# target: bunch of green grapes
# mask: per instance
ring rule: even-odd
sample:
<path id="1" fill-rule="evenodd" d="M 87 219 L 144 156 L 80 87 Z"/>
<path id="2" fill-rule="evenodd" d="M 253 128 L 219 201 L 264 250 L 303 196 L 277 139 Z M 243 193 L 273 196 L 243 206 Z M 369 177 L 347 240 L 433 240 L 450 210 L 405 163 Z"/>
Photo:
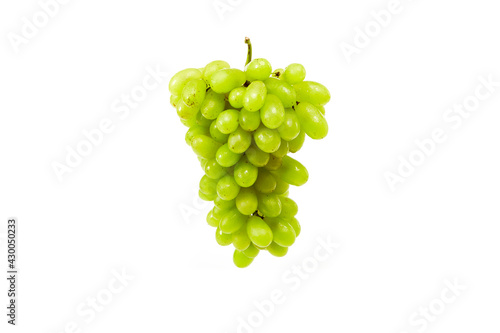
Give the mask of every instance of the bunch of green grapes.
<path id="1" fill-rule="evenodd" d="M 313 139 L 322 139 L 327 135 L 328 129 L 324 106 L 330 99 L 330 93 L 326 87 L 317 82 L 305 81 L 306 71 L 301 64 L 292 64 L 285 68 L 273 71 L 270 63 L 262 58 L 251 60 L 251 45 L 247 37 L 248 51 L 247 63 L 244 71 L 230 67 L 228 63 L 220 60 L 211 62 L 201 69 L 189 68 L 176 73 L 170 81 L 171 103 L 176 109 L 181 122 L 189 128 L 185 136 L 185 141 L 197 155 L 205 174 L 199 182 L 199 195 L 201 199 L 214 202 L 214 206 L 207 216 L 207 223 L 216 229 L 215 236 L 217 243 L 223 246 L 233 245 L 235 249 L 233 257 L 234 264 L 239 268 L 248 267 L 261 250 L 266 250 L 274 256 L 283 257 L 300 233 L 301 227 L 296 217 L 298 205 L 288 197 L 289 185 L 300 186 L 308 181 L 308 171 L 302 164 L 288 155 L 301 149 L 306 135 Z"/>

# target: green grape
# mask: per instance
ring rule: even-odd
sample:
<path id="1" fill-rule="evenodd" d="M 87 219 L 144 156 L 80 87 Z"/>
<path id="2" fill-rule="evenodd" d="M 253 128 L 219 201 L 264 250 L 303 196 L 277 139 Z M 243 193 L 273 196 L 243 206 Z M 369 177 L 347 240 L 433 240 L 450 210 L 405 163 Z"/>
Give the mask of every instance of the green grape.
<path id="1" fill-rule="evenodd" d="M 243 154 L 238 154 L 231 151 L 229 148 L 228 144 L 226 143 L 219 148 L 216 153 L 216 159 L 219 164 L 224 167 L 230 167 L 236 164 L 240 159 L 242 155 Z"/>
<path id="2" fill-rule="evenodd" d="M 229 134 L 237 129 L 239 125 L 239 111 L 234 109 L 229 109 L 220 113 L 217 118 L 217 127 L 221 132 L 225 134 Z"/>
<path id="3" fill-rule="evenodd" d="M 219 131 L 217 127 L 217 123 L 215 119 L 211 124 L 209 128 L 209 133 L 212 138 L 216 141 L 220 143 L 226 143 L 229 137 L 229 134 L 225 134 Z"/>
<path id="4" fill-rule="evenodd" d="M 217 196 L 214 201 L 214 206 L 221 210 L 227 210 L 231 209 L 235 207 L 235 200 L 225 200 Z"/>
<path id="5" fill-rule="evenodd" d="M 282 206 L 279 196 L 275 194 L 271 193 L 272 194 L 258 194 L 258 209 L 264 216 L 269 217 L 275 217 L 279 216 L 281 212 Z"/>
<path id="6" fill-rule="evenodd" d="M 220 223 L 220 228 L 223 233 L 231 234 L 237 231 L 245 225 L 248 216 L 242 215 L 237 209 L 233 209 L 226 212 L 222 217 Z"/>
<path id="7" fill-rule="evenodd" d="M 246 231 L 252 243 L 260 247 L 266 247 L 270 245 L 273 240 L 273 234 L 271 229 L 267 223 L 258 216 L 252 216 L 248 218 L 246 227 Z"/>
<path id="8" fill-rule="evenodd" d="M 250 258 L 246 256 L 243 252 L 236 249 L 235 250 L 233 256 L 233 261 L 235 265 L 239 268 L 243 268 L 247 267 L 253 262 L 254 258 Z"/>
<path id="9" fill-rule="evenodd" d="M 280 68 L 278 69 L 277 69 L 271 74 L 271 78 L 272 77 L 280 79 L 282 78 L 282 75 L 284 71 L 284 69 Z"/>
<path id="10" fill-rule="evenodd" d="M 219 94 L 210 89 L 206 94 L 205 99 L 202 103 L 200 107 L 200 111 L 203 116 L 208 119 L 216 119 L 219 114 L 224 111 L 225 105 L 225 99 L 224 94 Z"/>
<path id="11" fill-rule="evenodd" d="M 188 119 L 183 119 L 181 118 L 180 120 L 183 125 L 189 128 L 195 125 L 196 125 L 196 118 L 194 117 L 192 117 Z"/>
<path id="12" fill-rule="evenodd" d="M 295 242 L 296 236 L 295 232 L 292 226 L 285 220 L 281 219 L 279 222 L 271 225 L 271 229 L 273 233 L 273 241 L 280 246 L 287 247 L 291 246 Z"/>
<path id="13" fill-rule="evenodd" d="M 278 131 L 282 139 L 289 141 L 293 140 L 299 135 L 300 131 L 300 123 L 296 113 L 292 108 L 286 108 L 285 111 L 285 115 L 283 123 L 278 127 Z"/>
<path id="14" fill-rule="evenodd" d="M 226 172 L 225 168 L 219 165 L 215 159 L 208 159 L 203 167 L 203 169 L 207 177 L 216 180 L 220 178 L 226 174 Z"/>
<path id="15" fill-rule="evenodd" d="M 206 127 L 208 128 L 210 125 L 212 121 L 204 117 L 201 113 L 202 112 L 198 112 L 196 115 L 196 123 L 201 126 Z"/>
<path id="16" fill-rule="evenodd" d="M 229 148 L 232 152 L 241 154 L 245 152 L 250 146 L 252 142 L 252 134 L 246 131 L 240 126 L 233 132 L 229 136 L 228 140 L 228 144 Z"/>
<path id="17" fill-rule="evenodd" d="M 244 96 L 248 88 L 244 87 L 239 87 L 234 89 L 229 93 L 228 100 L 232 108 L 239 109 L 243 107 L 243 102 Z"/>
<path id="18" fill-rule="evenodd" d="M 255 145 L 253 144 L 246 150 L 245 154 L 247 157 L 250 163 L 251 163 L 257 167 L 264 167 L 269 161 L 270 157 L 269 153 L 264 152 L 259 148 Z"/>
<path id="19" fill-rule="evenodd" d="M 182 100 L 180 96 L 172 95 L 170 97 L 170 104 L 174 107 L 176 107 L 177 103 Z"/>
<path id="20" fill-rule="evenodd" d="M 214 140 L 210 136 L 205 135 L 197 134 L 199 135 L 194 135 L 191 141 L 191 146 L 194 152 L 199 156 L 209 159 L 214 158 L 217 151 L 222 145 Z"/>
<path id="21" fill-rule="evenodd" d="M 195 135 L 209 135 L 209 131 L 207 131 L 207 128 L 197 125 L 193 125 L 195 126 L 190 127 L 186 133 L 185 138 L 186 143 L 190 146 Z"/>
<path id="22" fill-rule="evenodd" d="M 204 170 L 206 164 L 208 160 L 208 159 L 205 158 L 200 156 L 197 156 L 198 161 L 199 160 L 201 168 Z"/>
<path id="23" fill-rule="evenodd" d="M 327 136 L 328 130 L 328 125 L 326 120 L 319 110 L 313 105 L 309 103 L 305 102 L 301 102 L 296 108 L 296 112 L 299 119 L 301 125 L 301 129 L 303 129 L 307 135 L 313 139 L 321 139 Z"/>
<path id="24" fill-rule="evenodd" d="M 293 153 L 295 153 L 301 149 L 304 143 L 305 139 L 305 132 L 302 130 L 301 130 L 298 136 L 289 142 L 289 151 Z"/>
<path id="25" fill-rule="evenodd" d="M 218 227 L 220 222 L 220 220 L 215 218 L 213 214 L 213 213 L 212 209 L 207 215 L 206 222 L 207 220 L 208 225 L 214 227 Z"/>
<path id="26" fill-rule="evenodd" d="M 258 205 L 258 201 L 257 194 L 254 188 L 250 187 L 246 188 L 241 188 L 239 193 L 235 200 L 237 209 L 244 215 L 250 215 L 257 211 Z"/>
<path id="27" fill-rule="evenodd" d="M 184 103 L 188 106 L 193 107 L 200 107 L 205 98 L 206 92 L 206 84 L 204 80 L 200 79 L 195 79 L 186 83 L 182 91 L 182 99 Z"/>
<path id="28" fill-rule="evenodd" d="M 262 108 L 266 100 L 267 91 L 266 86 L 262 81 L 255 81 L 250 84 L 246 90 L 243 100 L 243 104 L 244 108 L 251 112 L 255 112 Z"/>
<path id="29" fill-rule="evenodd" d="M 269 162 L 265 165 L 265 169 L 268 170 L 272 171 L 277 170 L 281 167 L 282 163 L 282 158 L 277 157 L 273 155 L 270 155 L 270 157 Z"/>
<path id="30" fill-rule="evenodd" d="M 202 72 L 202 76 L 204 80 L 208 83 L 209 83 L 212 75 L 216 72 L 222 69 L 226 69 L 231 67 L 230 66 L 227 62 L 219 60 L 215 61 L 213 61 L 206 65 L 203 71 Z"/>
<path id="31" fill-rule="evenodd" d="M 295 216 L 298 212 L 298 206 L 292 199 L 285 197 L 281 197 L 282 210 L 280 216 L 281 217 L 287 218 L 291 218 Z"/>
<path id="32" fill-rule="evenodd" d="M 243 254 L 249 258 L 255 258 L 259 254 L 260 250 L 252 244 L 251 243 L 247 249 L 243 251 Z"/>
<path id="33" fill-rule="evenodd" d="M 301 231 L 301 227 L 298 220 L 294 217 L 291 218 L 287 220 L 289 224 L 290 224 L 295 232 L 296 236 L 297 237 L 298 237 Z"/>
<path id="34" fill-rule="evenodd" d="M 282 180 L 278 177 L 274 177 L 276 180 L 276 187 L 273 193 L 280 195 L 281 195 L 288 191 L 289 187 L 289 184 Z M 282 215 L 283 213 L 283 208 L 282 210 Z"/>
<path id="35" fill-rule="evenodd" d="M 234 246 L 237 250 L 243 251 L 247 249 L 250 246 L 251 242 L 250 238 L 247 234 L 246 225 L 243 225 L 239 230 L 233 233 L 232 234 L 232 242 Z"/>
<path id="36" fill-rule="evenodd" d="M 188 68 L 177 73 L 172 77 L 169 83 L 169 90 L 172 95 L 180 96 L 184 87 L 189 80 L 199 79 L 202 77 L 202 73 L 198 69 L 192 68 Z"/>
<path id="37" fill-rule="evenodd" d="M 242 187 L 248 187 L 252 186 L 255 182 L 258 176 L 259 171 L 257 167 L 250 163 L 246 157 L 244 157 L 235 165 L 234 170 L 234 178 L 237 184 Z"/>
<path id="38" fill-rule="evenodd" d="M 278 257 L 282 257 L 286 255 L 288 251 L 288 247 L 283 247 L 279 245 L 274 242 L 273 242 L 266 248 L 268 252 L 274 256 Z"/>
<path id="39" fill-rule="evenodd" d="M 233 176 L 227 174 L 219 179 L 216 186 L 216 191 L 218 196 L 225 200 L 231 200 L 236 198 L 239 192 L 240 188 L 240 187 L 236 182 Z"/>
<path id="40" fill-rule="evenodd" d="M 323 116 L 325 116 L 325 107 L 320 105 L 315 105 L 316 108 L 320 111 Z"/>
<path id="41" fill-rule="evenodd" d="M 260 113 L 258 112 L 250 112 L 244 108 L 240 110 L 239 120 L 240 126 L 245 130 L 251 132 L 256 130 L 259 126 L 261 122 L 260 119 Z"/>
<path id="42" fill-rule="evenodd" d="M 281 138 L 281 143 L 279 149 L 275 152 L 272 153 L 273 156 L 280 158 L 284 157 L 289 151 L 288 142 L 282 139 Z"/>
<path id="43" fill-rule="evenodd" d="M 198 112 L 199 107 L 195 106 L 188 106 L 182 101 L 178 103 L 176 109 L 178 117 L 183 120 L 188 120 L 193 118 L 195 119 L 196 115 Z"/>
<path id="44" fill-rule="evenodd" d="M 278 150 L 281 143 L 281 138 L 278 131 L 276 129 L 272 129 L 268 128 L 262 124 L 261 124 L 257 130 L 253 133 L 254 140 L 256 144 L 261 150 L 265 152 L 270 153 L 274 152 Z"/>
<path id="45" fill-rule="evenodd" d="M 270 63 L 265 59 L 261 58 L 254 59 L 245 66 L 246 79 L 251 82 L 256 80 L 263 81 L 269 77 L 272 71 L 272 67 Z"/>
<path id="46" fill-rule="evenodd" d="M 273 94 L 279 98 L 285 108 L 290 108 L 296 104 L 296 93 L 293 87 L 285 81 L 274 78 L 271 77 L 264 81 L 266 87 L 269 94 Z"/>
<path id="47" fill-rule="evenodd" d="M 307 170 L 301 163 L 294 159 L 288 156 L 282 157 L 282 164 L 280 168 L 271 172 L 281 179 L 286 182 L 292 185 L 296 186 L 300 186 L 306 183 L 308 179 L 309 175 Z"/>
<path id="48" fill-rule="evenodd" d="M 213 90 L 218 93 L 223 93 L 225 94 L 236 88 L 242 86 L 246 82 L 246 78 L 245 73 L 240 70 L 236 69 L 222 69 L 212 74 L 210 80 L 210 84 Z"/>
<path id="49" fill-rule="evenodd" d="M 303 65 L 297 63 L 293 63 L 286 67 L 282 78 L 283 79 L 290 84 L 296 84 L 303 81 L 305 79 L 306 75 L 306 71 Z"/>
<path id="50" fill-rule="evenodd" d="M 217 194 L 217 180 L 212 179 L 205 175 L 201 178 L 199 185 L 200 191 L 206 195 L 215 198 Z"/>
<path id="51" fill-rule="evenodd" d="M 216 230 L 216 241 L 219 245 L 223 246 L 227 246 L 231 244 L 232 244 L 232 236 L 231 234 L 227 234 L 222 232 L 219 227 Z"/>
<path id="52" fill-rule="evenodd" d="M 198 194 L 201 199 L 205 201 L 213 201 L 215 197 L 212 195 L 208 195 L 200 191 L 199 190 Z"/>
<path id="53" fill-rule="evenodd" d="M 254 184 L 254 188 L 258 191 L 262 193 L 270 193 L 274 191 L 276 187 L 276 180 L 274 176 L 268 171 L 265 169 L 260 169 L 258 173 L 258 176 Z"/>
<path id="54" fill-rule="evenodd" d="M 281 101 L 278 97 L 272 94 L 268 94 L 266 98 L 265 102 L 260 111 L 261 121 L 267 128 L 271 129 L 275 129 L 279 127 L 283 122 L 285 118 L 285 110 Z"/>
<path id="55" fill-rule="evenodd" d="M 296 92 L 297 101 L 301 102 L 306 102 L 317 105 L 324 105 L 328 103 L 330 99 L 330 93 L 327 88 L 323 85 L 319 83 L 311 81 L 305 81 L 298 83 L 293 86 Z"/>

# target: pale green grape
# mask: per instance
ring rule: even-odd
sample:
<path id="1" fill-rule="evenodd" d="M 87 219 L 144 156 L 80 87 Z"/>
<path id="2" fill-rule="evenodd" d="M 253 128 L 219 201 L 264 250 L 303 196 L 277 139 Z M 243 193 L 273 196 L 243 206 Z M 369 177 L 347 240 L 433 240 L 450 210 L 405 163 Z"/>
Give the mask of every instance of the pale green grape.
<path id="1" fill-rule="evenodd" d="M 279 98 L 285 108 L 290 108 L 296 104 L 296 93 L 293 87 L 285 81 L 274 78 L 271 77 L 264 81 L 266 87 L 269 94 L 273 94 Z"/>
<path id="2" fill-rule="evenodd" d="M 305 79 L 306 75 L 306 71 L 303 65 L 297 63 L 293 63 L 286 67 L 282 78 L 283 79 L 290 84 L 296 84 L 303 81 Z"/>
<path id="3" fill-rule="evenodd" d="M 243 254 L 249 258 L 254 258 L 259 254 L 260 250 L 252 244 L 251 243 L 247 249 L 243 251 Z"/>
<path id="4" fill-rule="evenodd" d="M 301 125 L 301 129 L 303 129 L 307 135 L 313 139 L 321 139 L 327 136 L 328 130 L 328 125 L 326 120 L 319 110 L 313 105 L 306 102 L 302 102 L 296 106 L 296 112 L 299 119 Z"/>
<path id="5" fill-rule="evenodd" d="M 207 215 L 206 222 L 207 220 L 208 225 L 214 227 L 218 227 L 220 222 L 220 220 L 215 218 L 213 214 L 213 213 L 212 209 Z"/>
<path id="6" fill-rule="evenodd" d="M 244 87 L 239 87 L 234 89 L 229 93 L 228 100 L 232 108 L 239 109 L 243 107 L 243 102 L 244 96 L 248 88 Z"/>
<path id="7" fill-rule="evenodd" d="M 174 107 L 176 107 L 177 103 L 182 100 L 180 96 L 172 95 L 170 97 L 170 104 Z"/>
<path id="8" fill-rule="evenodd" d="M 229 136 L 228 141 L 228 145 L 230 150 L 235 153 L 244 153 L 250 146 L 252 142 L 252 134 L 246 131 L 240 126 L 233 132 Z"/>
<path id="9" fill-rule="evenodd" d="M 184 87 L 189 80 L 199 79 L 202 77 L 202 73 L 198 69 L 194 68 L 188 68 L 177 73 L 172 77 L 169 83 L 169 90 L 172 95 L 180 96 Z"/>
<path id="10" fill-rule="evenodd" d="M 274 256 L 278 257 L 282 257 L 286 255 L 288 251 L 288 247 L 284 247 L 279 245 L 274 242 L 273 242 L 266 248 L 268 252 Z"/>
<path id="11" fill-rule="evenodd" d="M 216 119 L 219 114 L 224 111 L 225 105 L 225 99 L 224 94 L 219 94 L 210 89 L 206 94 L 205 99 L 202 103 L 200 107 L 200 111 L 203 116 L 208 119 Z"/>
<path id="12" fill-rule="evenodd" d="M 293 228 L 286 220 L 280 219 L 279 222 L 271 225 L 271 229 L 273 233 L 273 241 L 280 246 L 287 247 L 291 246 L 295 242 L 296 236 L 295 232 Z"/>
<path id="13" fill-rule="evenodd" d="M 247 267 L 253 262 L 254 258 L 250 258 L 246 256 L 243 252 L 236 249 L 235 250 L 233 256 L 233 261 L 236 267 L 237 266 L 239 268 L 243 268 Z"/>
<path id="14" fill-rule="evenodd" d="M 243 251 L 247 249 L 251 243 L 251 241 L 248 235 L 247 234 L 246 225 L 243 225 L 239 230 L 233 233 L 232 234 L 232 242 L 234 246 L 237 250 Z"/>
<path id="15" fill-rule="evenodd" d="M 221 210 L 228 210 L 234 207 L 235 207 L 235 200 L 225 200 L 219 197 L 215 198 L 214 203 L 215 207 L 216 207 Z"/>
<path id="16" fill-rule="evenodd" d="M 274 152 L 278 150 L 281 143 L 281 138 L 278 131 L 276 129 L 272 129 L 268 128 L 262 124 L 261 124 L 257 130 L 253 133 L 254 140 L 256 144 L 261 150 L 265 152 L 270 153 Z"/>
<path id="17" fill-rule="evenodd" d="M 208 128 L 212 122 L 212 120 L 210 120 L 204 117 L 201 113 L 202 112 L 198 112 L 196 115 L 196 123 L 201 126 L 207 127 Z"/>
<path id="18" fill-rule="evenodd" d="M 248 87 L 243 98 L 243 104 L 244 108 L 251 112 L 255 112 L 262 108 L 266 100 L 267 91 L 266 86 L 262 81 L 253 81 Z"/>
<path id="19" fill-rule="evenodd" d="M 252 186 L 247 188 L 241 188 L 238 195 L 235 200 L 237 209 L 244 215 L 251 215 L 257 210 L 258 206 L 258 200 L 256 191 Z"/>
<path id="20" fill-rule="evenodd" d="M 297 101 L 301 102 L 306 102 L 317 105 L 324 105 L 328 103 L 331 97 L 329 92 L 327 88 L 323 85 L 319 83 L 312 81 L 305 81 L 298 83 L 293 86 L 296 92 Z"/>
<path id="21" fill-rule="evenodd" d="M 214 196 L 212 195 L 208 195 L 200 191 L 198 191 L 198 194 L 201 199 L 205 201 L 212 201 L 214 200 Z"/>
<path id="22" fill-rule="evenodd" d="M 272 77 L 280 79 L 282 78 L 282 75 L 284 71 L 284 69 L 280 68 L 278 69 L 277 69 L 271 74 L 271 78 Z"/>
<path id="23" fill-rule="evenodd" d="M 216 230 L 216 241 L 219 245 L 223 246 L 227 246 L 231 244 L 232 244 L 232 236 L 231 234 L 227 234 L 222 232 L 219 227 Z"/>
<path id="24" fill-rule="evenodd" d="M 240 159 L 242 155 L 243 154 L 238 154 L 231 151 L 229 148 L 228 144 L 226 143 L 219 148 L 216 153 L 216 159 L 219 164 L 224 167 L 230 167 L 236 164 Z"/>
<path id="25" fill-rule="evenodd" d="M 212 138 L 216 141 L 220 143 L 226 143 L 229 137 L 229 134 L 225 134 L 219 131 L 217 127 L 217 123 L 215 119 L 211 124 L 209 128 L 209 133 Z"/>
<path id="26" fill-rule="evenodd" d="M 280 195 L 281 195 L 288 191 L 289 187 L 289 184 L 282 180 L 278 177 L 275 176 L 274 178 L 276 179 L 276 187 L 273 193 Z M 283 215 L 283 211 L 282 209 L 282 213 Z"/>
<path id="27" fill-rule="evenodd" d="M 276 96 L 272 94 L 267 94 L 265 102 L 260 111 L 261 121 L 267 128 L 271 129 L 275 129 L 279 127 L 283 122 L 285 118 L 285 110 L 283 105 L 280 99 Z"/>
<path id="28" fill-rule="evenodd" d="M 257 167 L 250 163 L 246 157 L 244 157 L 234 166 L 234 178 L 237 184 L 242 187 L 248 187 L 252 186 L 255 182 L 258 176 L 259 171 Z"/>
<path id="29" fill-rule="evenodd" d="M 274 176 L 268 171 L 264 169 L 261 168 L 258 173 L 258 176 L 254 184 L 254 188 L 258 191 L 262 193 L 270 193 L 274 191 L 276 187 L 276 180 Z"/>
<path id="30" fill-rule="evenodd" d="M 221 218 L 231 209 L 223 209 L 216 206 L 214 206 L 213 210 L 212 208 L 213 215 L 215 219 L 221 220 Z"/>
<path id="31" fill-rule="evenodd" d="M 206 92 L 206 82 L 202 79 L 195 79 L 186 83 L 183 89 L 181 94 L 183 102 L 188 106 L 193 107 L 200 107 L 205 98 Z"/>
<path id="32" fill-rule="evenodd" d="M 264 216 L 271 217 L 275 217 L 279 216 L 281 212 L 282 206 L 280 199 L 278 195 L 272 193 L 268 194 L 258 193 L 258 199 L 259 203 L 258 205 L 258 209 Z"/>
<path id="33" fill-rule="evenodd" d="M 185 138 L 186 143 L 187 143 L 190 147 L 194 136 L 201 134 L 202 135 L 209 135 L 209 131 L 207 131 L 207 128 L 202 126 L 197 125 L 193 125 L 195 126 L 190 127 L 186 133 Z"/>
<path id="34" fill-rule="evenodd" d="M 194 135 L 191 141 L 191 146 L 194 152 L 199 156 L 209 159 L 214 158 L 216 153 L 222 144 L 217 142 L 210 137 L 206 135 L 202 135 L 198 134 L 199 135 Z"/>
<path id="35" fill-rule="evenodd" d="M 256 216 L 252 216 L 248 218 L 246 227 L 246 231 L 249 237 L 253 244 L 260 247 L 266 247 L 270 245 L 273 240 L 273 234 L 271 229 L 267 223 L 263 221 L 260 217 Z"/>
<path id="36" fill-rule="evenodd" d="M 286 108 L 285 111 L 285 115 L 283 123 L 278 127 L 278 131 L 282 139 L 289 141 L 293 140 L 299 135 L 300 131 L 300 123 L 296 113 L 292 108 Z"/>
<path id="37" fill-rule="evenodd" d="M 217 180 L 212 179 L 205 175 L 201 178 L 199 185 L 199 188 L 201 192 L 210 197 L 213 197 L 214 200 L 217 194 Z"/>
<path id="38" fill-rule="evenodd" d="M 270 76 L 272 71 L 272 67 L 270 63 L 265 59 L 262 58 L 252 59 L 252 61 L 246 65 L 245 70 L 246 77 L 248 81 L 254 81 L 258 80 L 263 81 Z"/>
<path id="39" fill-rule="evenodd" d="M 232 90 L 243 85 L 245 83 L 246 79 L 245 73 L 240 70 L 236 69 L 222 69 L 212 74 L 210 81 L 211 88 L 218 93 L 228 93 Z"/>
<path id="40" fill-rule="evenodd" d="M 199 108 L 198 106 L 188 106 L 182 101 L 178 103 L 176 108 L 177 114 L 181 120 L 188 120 L 193 118 L 197 119 L 195 118 L 198 112 Z"/>
<path id="41" fill-rule="evenodd" d="M 243 215 L 236 209 L 231 209 L 233 210 L 228 211 L 222 216 L 220 224 L 221 231 L 225 233 L 229 234 L 233 233 L 237 231 L 245 225 L 247 218 L 247 216 Z"/>
<path id="42" fill-rule="evenodd" d="M 281 167 L 282 163 L 282 158 L 279 158 L 273 155 L 270 155 L 270 158 L 268 162 L 265 166 L 265 169 L 268 170 L 272 171 L 277 170 Z"/>
<path id="43" fill-rule="evenodd" d="M 220 113 L 217 118 L 217 127 L 219 131 L 225 134 L 229 134 L 237 129 L 239 125 L 239 111 L 234 109 L 229 109 Z"/>
<path id="44" fill-rule="evenodd" d="M 301 149 L 304 143 L 305 139 L 305 132 L 302 130 L 301 130 L 298 136 L 289 142 L 289 151 L 293 153 L 295 153 Z"/>
<path id="45" fill-rule="evenodd" d="M 287 220 L 290 225 L 291 225 L 295 232 L 296 236 L 297 237 L 298 237 L 301 231 L 301 227 L 299 221 L 294 217 L 291 218 Z"/>
<path id="46" fill-rule="evenodd" d="M 291 199 L 286 197 L 282 197 L 280 198 L 282 206 L 282 209 L 280 217 L 289 218 L 291 218 L 295 216 L 298 212 L 298 205 Z"/>
<path id="47" fill-rule="evenodd" d="M 222 69 L 226 69 L 231 67 L 230 66 L 227 62 L 219 60 L 217 60 L 211 62 L 205 66 L 204 70 L 202 72 L 202 76 L 204 80 L 208 83 L 210 83 L 211 76 L 216 72 Z"/>
<path id="48" fill-rule="evenodd" d="M 272 153 L 273 156 L 280 158 L 284 157 L 289 151 L 288 142 L 282 139 L 281 138 L 281 143 L 279 149 L 275 152 Z"/>
<path id="49" fill-rule="evenodd" d="M 207 160 L 203 167 L 206 176 L 212 179 L 218 179 L 225 175 L 226 171 L 224 167 L 220 166 L 215 159 L 210 159 L 208 160 Z"/>
<path id="50" fill-rule="evenodd" d="M 239 192 L 240 188 L 240 187 L 236 182 L 233 176 L 227 174 L 219 179 L 216 186 L 216 192 L 218 196 L 225 200 L 231 200 L 236 198 Z"/>
<path id="51" fill-rule="evenodd" d="M 294 159 L 288 156 L 282 157 L 282 164 L 280 168 L 276 170 L 271 172 L 284 181 L 292 185 L 296 186 L 300 186 L 306 183 L 308 179 L 309 175 L 307 170 L 301 163 Z"/>
<path id="52" fill-rule="evenodd" d="M 316 108 L 320 111 L 323 116 L 325 116 L 325 107 L 320 105 L 315 105 Z"/>
<path id="53" fill-rule="evenodd" d="M 189 128 L 195 125 L 196 125 L 196 117 L 193 116 L 188 119 L 183 119 L 181 118 L 180 120 L 183 125 Z"/>
<path id="54" fill-rule="evenodd" d="M 244 108 L 240 110 L 239 121 L 240 125 L 244 130 L 249 131 L 255 131 L 259 126 L 261 122 L 260 119 L 260 113 L 258 112 L 250 112 Z"/>
<path id="55" fill-rule="evenodd" d="M 205 158 L 200 156 L 197 156 L 198 161 L 199 160 L 201 168 L 204 169 L 206 164 L 208 160 L 208 159 Z"/>
<path id="56" fill-rule="evenodd" d="M 255 145 L 253 144 L 246 150 L 245 154 L 247 157 L 250 163 L 251 163 L 257 167 L 264 167 L 269 161 L 270 157 L 269 153 L 264 152 L 259 148 Z"/>

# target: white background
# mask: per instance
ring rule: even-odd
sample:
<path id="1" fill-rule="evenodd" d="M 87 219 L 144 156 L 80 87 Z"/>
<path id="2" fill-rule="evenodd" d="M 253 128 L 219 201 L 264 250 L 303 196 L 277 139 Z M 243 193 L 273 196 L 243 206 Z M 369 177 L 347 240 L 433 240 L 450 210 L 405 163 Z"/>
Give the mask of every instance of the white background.
<path id="1" fill-rule="evenodd" d="M 390 1 L 310 1 L 221 0 L 231 7 L 219 16 L 212 0 L 198 1 L 69 1 L 17 50 L 8 38 L 22 34 L 23 16 L 30 20 L 42 9 L 36 0 L 1 2 L 0 123 L 0 201 L 2 272 L 5 266 L 5 224 L 9 215 L 19 218 L 19 325 L 11 332 L 237 332 L 240 321 L 253 317 L 253 325 L 240 332 L 492 332 L 500 330 L 499 209 L 500 161 L 498 157 L 500 90 L 498 86 L 456 129 L 443 119 L 446 110 L 474 95 L 480 76 L 500 81 L 498 32 L 500 28 L 497 3 L 491 0 L 457 1 L 401 0 L 399 12 L 348 61 L 340 45 L 353 44 L 357 31 L 373 24 L 370 12 L 386 9 Z M 252 37 L 255 57 L 266 57 L 276 69 L 296 61 L 306 66 L 308 79 L 324 83 L 333 94 L 326 113 L 331 130 L 323 141 L 308 140 L 296 157 L 307 166 L 311 176 L 306 186 L 291 189 L 291 196 L 299 205 L 302 234 L 284 259 L 262 253 L 248 269 L 236 269 L 232 262 L 232 249 L 215 244 L 214 231 L 204 220 L 210 206 L 200 206 L 195 194 L 202 172 L 192 151 L 184 142 L 185 130 L 169 103 L 168 80 L 173 73 L 188 67 L 199 67 L 220 58 L 241 69 L 246 57 L 244 36 Z M 107 117 L 114 123 L 113 131 L 59 182 L 51 164 L 65 161 L 68 146 L 74 148 L 85 138 L 81 131 L 94 129 Z M 406 159 L 417 149 L 415 141 L 429 139 L 435 127 L 444 130 L 447 137 L 393 192 L 383 174 L 397 172 L 400 156 Z M 142 83 L 149 66 L 167 73 L 161 84 L 123 120 L 113 110 L 112 103 Z M 305 278 L 294 278 L 301 286 L 290 282 L 292 266 L 313 262 L 318 237 L 338 241 L 341 245 Z M 134 278 L 91 318 L 77 314 L 91 297 L 111 295 L 105 289 L 114 282 L 113 271 L 123 271 Z M 273 289 L 285 294 L 264 319 L 253 302 L 267 302 Z M 1 278 L 1 332 L 12 331 L 6 323 L 6 280 Z M 440 294 L 448 295 L 447 280 L 467 287 L 445 305 Z M 430 306 L 437 315 L 423 321 L 416 312 Z"/>

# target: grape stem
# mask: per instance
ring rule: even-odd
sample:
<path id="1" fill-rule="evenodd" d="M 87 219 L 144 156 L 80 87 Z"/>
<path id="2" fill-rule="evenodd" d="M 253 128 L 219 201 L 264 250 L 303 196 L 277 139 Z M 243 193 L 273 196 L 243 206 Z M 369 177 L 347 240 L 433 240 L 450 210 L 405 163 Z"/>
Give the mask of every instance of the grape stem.
<path id="1" fill-rule="evenodd" d="M 251 42 L 249 37 L 245 37 L 245 44 L 249 45 L 248 46 L 247 58 L 246 61 L 245 66 L 249 63 L 251 62 L 252 58 L 252 47 Z"/>

